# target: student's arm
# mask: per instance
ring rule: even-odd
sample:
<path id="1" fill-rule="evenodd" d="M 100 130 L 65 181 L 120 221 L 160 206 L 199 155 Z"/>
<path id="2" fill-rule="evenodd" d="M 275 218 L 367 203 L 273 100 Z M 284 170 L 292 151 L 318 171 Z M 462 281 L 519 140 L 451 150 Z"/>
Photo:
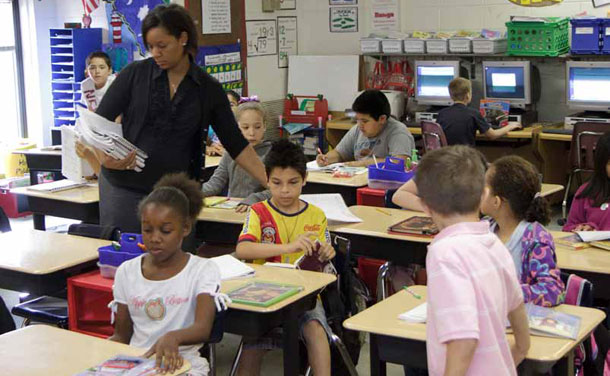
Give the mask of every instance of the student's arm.
<path id="1" fill-rule="evenodd" d="M 454 340 L 446 343 L 446 359 L 444 376 L 460 376 L 465 375 L 470 365 L 479 341 L 475 339 L 463 339 L 461 340 Z"/>
<path id="2" fill-rule="evenodd" d="M 341 162 L 343 161 L 343 160 L 340 154 L 334 149 L 327 153 L 323 155 L 324 154 L 318 154 L 316 158 L 316 160 L 319 166 L 326 166 L 330 164 Z"/>
<path id="3" fill-rule="evenodd" d="M 292 242 L 288 244 L 281 244 L 259 243 L 248 241 L 243 241 L 239 242 L 236 248 L 236 254 L 237 258 L 246 260 L 263 259 L 302 251 L 307 254 L 311 254 L 315 248 L 315 244 L 314 239 L 317 234 L 314 232 L 305 232 Z"/>
<path id="4" fill-rule="evenodd" d="M 525 306 L 522 302 L 517 308 L 509 312 L 508 319 L 514 334 L 515 344 L 511 346 L 511 352 L 515 366 L 518 366 L 524 359 L 530 347 L 530 338 L 528 322 Z"/>
<path id="5" fill-rule="evenodd" d="M 266 189 L 266 190 L 258 192 L 255 192 L 249 195 L 243 200 L 240 203 L 240 205 L 245 205 L 250 206 L 258 202 L 264 201 L 271 198 L 271 195 L 270 190 Z"/>
<path id="6" fill-rule="evenodd" d="M 506 135 L 506 134 L 510 132 L 521 128 L 522 127 L 518 124 L 510 124 L 498 129 L 489 128 L 486 132 L 483 133 L 485 137 L 491 140 L 493 140 L 501 137 Z"/>
<path id="7" fill-rule="evenodd" d="M 127 305 L 120 303 L 116 303 L 117 309 L 115 316 L 114 334 L 108 338 L 109 340 L 125 344 L 129 344 L 130 341 L 133 334 L 133 323 L 129 314 L 128 307 Z"/>
<path id="8" fill-rule="evenodd" d="M 424 211 L 421 200 L 417 195 L 417 187 L 413 179 L 411 179 L 404 184 L 396 191 L 392 197 L 392 202 L 397 205 L 405 209 L 417 211 Z"/>
<path id="9" fill-rule="evenodd" d="M 230 162 L 230 158 L 227 154 L 221 158 L 221 159 L 218 165 L 210 179 L 202 185 L 202 192 L 204 197 L 214 196 L 222 193 L 223 189 L 228 185 L 229 181 L 229 175 L 228 166 Z"/>
<path id="10" fill-rule="evenodd" d="M 144 357 L 149 357 L 156 354 L 156 365 L 163 371 L 168 371 L 172 373 L 183 365 L 183 359 L 179 352 L 179 346 L 198 344 L 208 340 L 213 325 L 215 314 L 215 304 L 213 299 L 207 292 L 197 295 L 194 324 L 186 328 L 168 332 L 159 338 L 155 343 L 144 355 Z"/>

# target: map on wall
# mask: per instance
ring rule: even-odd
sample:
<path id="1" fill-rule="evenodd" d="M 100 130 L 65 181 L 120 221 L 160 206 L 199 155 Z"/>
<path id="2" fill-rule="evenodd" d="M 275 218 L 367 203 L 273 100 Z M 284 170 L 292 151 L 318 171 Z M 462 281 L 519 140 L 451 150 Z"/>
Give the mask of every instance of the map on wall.
<path id="1" fill-rule="evenodd" d="M 109 30 L 109 42 L 117 44 L 124 43 L 132 44 L 134 53 L 143 58 L 146 54 L 146 50 L 141 33 L 141 23 L 150 10 L 154 9 L 158 4 L 169 4 L 170 0 L 103 0 L 106 4 L 106 12 L 108 20 Z"/>

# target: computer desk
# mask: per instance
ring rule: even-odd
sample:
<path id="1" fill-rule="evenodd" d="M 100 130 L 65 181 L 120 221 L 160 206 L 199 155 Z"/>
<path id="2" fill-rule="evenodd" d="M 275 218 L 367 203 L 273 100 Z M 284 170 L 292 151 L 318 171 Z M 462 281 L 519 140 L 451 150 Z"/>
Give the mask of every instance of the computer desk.
<path id="1" fill-rule="evenodd" d="M 426 324 L 411 324 L 398 319 L 398 315 L 426 302 L 427 290 L 425 286 L 413 286 L 409 288 L 422 297 L 421 301 L 405 291 L 400 291 L 382 301 L 346 320 L 343 324 L 347 329 L 370 333 L 370 354 L 371 376 L 386 375 L 386 362 L 395 363 L 420 368 L 427 368 L 426 343 Z M 552 369 L 555 375 L 573 375 L 573 360 L 572 353 L 574 348 L 588 338 L 594 329 L 603 321 L 605 314 L 601 311 L 596 309 L 567 305 L 563 305 L 553 308 L 558 311 L 581 317 L 581 326 L 576 340 L 534 336 L 530 337 L 531 345 L 522 366 L 524 372 L 531 371 L 539 373 L 546 373 Z M 507 334 L 509 342 L 514 342 L 513 334 Z"/>

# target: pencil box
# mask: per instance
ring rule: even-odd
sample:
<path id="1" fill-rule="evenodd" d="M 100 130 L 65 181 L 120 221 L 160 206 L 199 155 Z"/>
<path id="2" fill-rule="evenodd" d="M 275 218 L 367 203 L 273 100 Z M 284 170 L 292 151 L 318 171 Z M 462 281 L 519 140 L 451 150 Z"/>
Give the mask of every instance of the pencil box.
<path id="1" fill-rule="evenodd" d="M 391 189 L 397 189 L 410 179 L 415 175 L 415 169 L 409 171 L 405 171 L 404 160 L 399 158 L 387 157 L 384 163 L 373 164 L 368 166 L 368 184 L 370 188 L 377 189 L 382 189 L 386 190 Z"/>
<path id="2" fill-rule="evenodd" d="M 119 248 L 114 245 L 105 246 L 98 248 L 99 264 L 117 267 L 126 261 L 139 256 L 144 252 L 138 245 L 138 243 L 142 243 L 142 237 L 140 234 L 122 233 L 119 245 Z"/>

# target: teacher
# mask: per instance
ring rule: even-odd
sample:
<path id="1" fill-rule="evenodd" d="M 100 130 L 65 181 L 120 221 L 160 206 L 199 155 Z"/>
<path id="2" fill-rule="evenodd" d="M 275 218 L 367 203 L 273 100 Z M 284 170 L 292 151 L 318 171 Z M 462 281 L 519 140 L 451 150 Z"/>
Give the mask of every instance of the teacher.
<path id="1" fill-rule="evenodd" d="M 266 186 L 265 168 L 254 150 L 244 138 L 239 130 L 226 95 L 220 84 L 194 63 L 193 58 L 197 52 L 197 32 L 193 20 L 184 8 L 176 4 L 156 6 L 142 21 L 142 36 L 146 46 L 152 57 L 132 63 L 123 69 L 109 88 L 96 112 L 111 121 L 122 115 L 122 130 L 125 138 L 148 154 L 144 169 L 140 172 L 133 171 L 136 165 L 135 151 L 120 161 L 97 151 L 102 167 L 99 181 L 100 199 L 100 221 L 102 225 L 117 226 L 124 232 L 140 232 L 140 222 L 136 214 L 138 202 L 152 190 L 153 185 L 166 173 L 185 171 L 193 178 L 199 179 L 204 161 L 205 136 L 209 125 L 213 125 L 220 141 L 234 160 L 250 174 Z"/>

